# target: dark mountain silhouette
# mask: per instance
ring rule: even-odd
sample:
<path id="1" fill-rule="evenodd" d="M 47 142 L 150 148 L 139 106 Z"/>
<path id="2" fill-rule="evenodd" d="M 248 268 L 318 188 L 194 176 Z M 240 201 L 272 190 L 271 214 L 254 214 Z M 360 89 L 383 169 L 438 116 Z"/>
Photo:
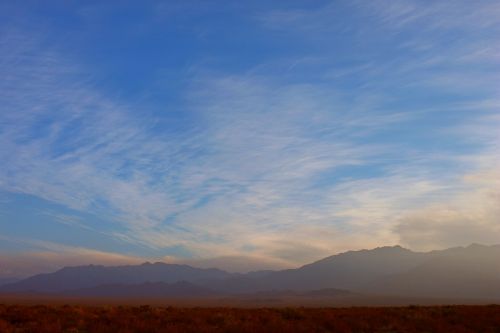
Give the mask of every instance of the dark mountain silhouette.
<path id="1" fill-rule="evenodd" d="M 298 268 L 279 271 L 267 271 L 244 274 L 233 274 L 215 269 L 199 269 L 188 266 L 157 263 L 134 266 L 105 267 L 101 266 L 83 266 L 62 269 L 54 273 L 38 275 L 18 282 L 0 287 L 0 292 L 75 292 L 79 295 L 91 294 L 104 296 L 117 295 L 163 295 L 168 298 L 177 295 L 205 295 L 212 291 L 220 295 L 278 294 L 297 295 L 313 297 L 307 293 L 318 295 L 325 293 L 338 295 L 343 292 L 368 295 L 386 295 L 390 297 L 418 297 L 456 299 L 500 299 L 500 246 L 486 246 L 474 244 L 467 247 L 458 247 L 445 250 L 422 253 L 410 251 L 399 246 L 378 248 L 370 250 L 351 251 L 332 256 Z M 183 286 L 185 290 L 176 294 L 176 290 Z M 179 285 L 174 283 L 184 281 Z"/>
<path id="2" fill-rule="evenodd" d="M 63 292 L 62 294 L 72 296 L 122 298 L 168 298 L 191 297 L 198 297 L 215 296 L 214 292 L 210 290 L 185 281 L 181 281 L 170 284 L 161 282 L 148 282 L 140 284 L 124 285 L 126 284 L 111 284 Z"/>
<path id="3" fill-rule="evenodd" d="M 17 278 L 0 278 L 0 286 L 13 283 L 18 281 L 21 279 Z"/>
<path id="4" fill-rule="evenodd" d="M 31 291 L 36 292 L 60 292 L 64 291 L 95 287 L 107 284 L 139 284 L 149 282 L 159 282 L 172 283 L 182 281 L 193 282 L 211 279 L 217 279 L 230 278 L 232 274 L 216 269 L 204 269 L 194 268 L 186 265 L 182 265 L 159 263 L 145 263 L 141 265 L 133 265 L 109 267 L 91 265 L 87 266 L 69 267 L 64 268 L 53 273 L 36 275 L 21 281 L 0 287 L 0 291 L 9 292 Z"/>

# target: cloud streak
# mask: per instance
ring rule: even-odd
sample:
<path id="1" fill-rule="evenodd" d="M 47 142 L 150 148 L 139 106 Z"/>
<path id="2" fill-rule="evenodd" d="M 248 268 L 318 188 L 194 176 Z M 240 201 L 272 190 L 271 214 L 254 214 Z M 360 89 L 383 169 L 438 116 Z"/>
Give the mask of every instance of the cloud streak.
<path id="1" fill-rule="evenodd" d="M 180 104 L 173 110 L 150 111 L 136 101 L 113 97 L 111 92 L 99 89 L 90 69 L 66 57 L 62 49 L 48 45 L 42 37 L 13 29 L 4 34 L 0 46 L 0 159 L 5 163 L 0 172 L 0 190 L 30 195 L 58 204 L 73 212 L 53 214 L 55 222 L 103 234 L 118 241 L 147 248 L 155 257 L 205 264 L 207 257 L 236 258 L 246 257 L 283 267 L 295 266 L 343 250 L 399 243 L 415 249 L 430 249 L 475 241 L 493 243 L 498 241 L 499 155 L 499 92 L 495 82 L 499 72 L 497 50 L 487 44 L 498 39 L 497 5 L 487 1 L 471 8 L 463 3 L 423 5 L 413 1 L 390 2 L 378 1 L 293 10 L 272 9 L 253 19 L 265 31 L 287 31 L 287 36 L 312 47 L 310 51 L 296 55 L 293 65 L 273 66 L 275 59 L 240 72 L 192 70 Z M 66 258 L 107 258 L 107 251 L 89 250 L 63 250 L 71 255 L 59 258 L 55 249 L 46 258 L 59 264 L 71 261 Z M 78 214 L 93 214 L 117 227 L 104 231 Z M 368 26 L 338 20 L 347 11 L 352 17 L 369 17 Z M 131 262 L 144 255 L 110 255 L 110 261 Z M 443 36 L 464 34 L 464 39 L 451 39 L 450 45 L 442 46 Z M 331 38 L 347 49 L 324 46 L 324 39 Z M 468 13 L 463 24 L 456 19 L 457 13 Z M 479 41 L 471 38 L 486 31 L 491 32 Z M 369 36 L 382 43 L 371 48 Z M 9 221 L 2 221 L 3 229 L 9 230 Z M 181 113 L 183 122 L 171 120 Z M 426 22 L 425 29 L 414 30 Z"/>

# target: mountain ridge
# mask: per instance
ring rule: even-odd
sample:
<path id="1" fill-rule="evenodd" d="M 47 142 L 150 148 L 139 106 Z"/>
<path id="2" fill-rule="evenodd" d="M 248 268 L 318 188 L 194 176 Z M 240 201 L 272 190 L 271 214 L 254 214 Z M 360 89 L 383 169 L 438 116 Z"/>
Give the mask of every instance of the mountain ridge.
<path id="1" fill-rule="evenodd" d="M 185 295 L 206 294 L 208 290 L 217 294 L 240 294 L 288 291 L 302 293 L 313 290 L 322 290 L 335 289 L 358 293 L 396 296 L 458 298 L 489 298 L 500 299 L 500 266 L 497 261 L 500 256 L 500 245 L 489 245 L 471 244 L 465 247 L 457 247 L 426 252 L 415 252 L 397 245 L 339 253 L 293 269 L 244 273 L 230 273 L 214 268 L 196 268 L 188 265 L 145 262 L 139 265 L 108 266 L 96 265 L 65 267 L 53 273 L 35 275 L 26 279 L 0 287 L 0 292 L 24 292 L 28 291 L 55 293 L 79 291 L 78 295 L 93 290 L 93 294 L 106 294 L 106 286 L 111 286 L 127 295 L 127 288 L 131 288 L 149 290 L 144 293 L 154 295 L 151 283 L 157 283 L 158 295 L 162 289 L 166 298 L 169 294 L 168 288 L 176 289 L 170 285 L 183 281 L 191 287 L 186 289 Z"/>

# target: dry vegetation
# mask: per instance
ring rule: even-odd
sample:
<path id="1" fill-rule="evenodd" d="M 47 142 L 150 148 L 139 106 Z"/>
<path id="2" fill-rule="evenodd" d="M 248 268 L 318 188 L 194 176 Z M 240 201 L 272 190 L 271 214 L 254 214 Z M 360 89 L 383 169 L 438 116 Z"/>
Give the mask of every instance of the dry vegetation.
<path id="1" fill-rule="evenodd" d="M 133 306 L 90 306 L 66 305 L 62 306 L 42 305 L 35 306 L 19 305 L 0 305 L 0 333 L 23 332 L 43 333 L 50 332 L 90 332 L 94 333 L 115 332 L 129 333 L 136 332 L 303 332 L 419 332 L 456 332 L 500 332 L 500 306 L 438 306 L 422 307 L 418 306 L 400 307 L 311 308 L 266 308 L 254 309 L 232 308 L 192 308 Z"/>

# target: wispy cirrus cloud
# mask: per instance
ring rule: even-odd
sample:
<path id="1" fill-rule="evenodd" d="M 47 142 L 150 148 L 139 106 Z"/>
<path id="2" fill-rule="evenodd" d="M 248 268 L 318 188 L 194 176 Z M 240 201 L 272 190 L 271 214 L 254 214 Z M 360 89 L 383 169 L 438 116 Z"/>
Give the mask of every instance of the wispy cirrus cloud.
<path id="1" fill-rule="evenodd" d="M 343 136 L 375 130 L 393 115 L 372 115 L 363 122 L 345 112 L 345 108 L 329 96 L 325 89 L 304 85 L 281 86 L 265 78 L 247 77 L 201 78 L 195 83 L 191 97 L 196 102 L 190 106 L 193 113 L 192 132 L 163 135 L 147 131 L 153 124 L 137 119 L 127 107 L 111 102 L 93 90 L 79 78 L 78 69 L 74 67 L 72 75 L 58 70 L 59 62 L 28 54 L 32 44 L 22 45 L 19 53 L 4 62 L 3 72 L 16 71 L 15 63 L 21 54 L 25 57 L 24 68 L 44 68 L 37 80 L 22 79 L 17 74 L 8 84 L 13 92 L 1 98 L 7 100 L 14 94 L 12 109 L 19 111 L 13 118 L 6 112 L 1 140 L 8 167 L 2 174 L 1 183 L 4 190 L 30 194 L 65 205 L 75 210 L 86 211 L 109 218 L 125 226 L 125 231 L 115 235 L 121 239 L 157 248 L 181 245 L 194 253 L 204 253 L 208 247 L 216 255 L 230 254 L 234 248 L 255 247 L 253 235 L 284 229 L 288 225 L 300 225 L 308 216 L 302 213 L 293 218 L 287 207 L 291 204 L 308 206 L 317 196 L 312 189 L 317 177 L 341 167 L 358 164 L 379 150 L 375 145 L 358 146 Z M 20 98 L 26 91 L 33 93 L 33 97 Z M 68 90 L 64 80 L 72 81 L 72 88 Z M 247 234 L 243 240 L 236 234 Z M 46 80 L 51 84 L 38 84 Z"/>
<path id="2" fill-rule="evenodd" d="M 258 262 L 284 267 L 295 266 L 343 250 L 399 243 L 420 250 L 472 242 L 493 242 L 497 238 L 498 160 L 498 58 L 493 42 L 499 38 L 496 14 L 497 5 L 488 1 L 472 6 L 462 3 L 378 2 L 332 3 L 322 8 L 272 9 L 257 17 L 258 28 L 283 33 L 295 43 L 310 46 L 295 55 L 256 64 L 242 71 L 191 69 L 178 105 L 147 111 L 145 105 L 102 88 L 87 65 L 82 65 L 39 35 L 20 30 L 5 31 L 0 46 L 0 156 L 4 166 L 0 171 L 0 189 L 8 193 L 21 193 L 56 203 L 72 212 L 49 212 L 56 223 L 101 234 L 118 241 L 147 248 L 151 257 L 207 264 L 206 257 L 231 258 L 251 257 Z M 83 213 L 98 217 L 116 227 L 104 227 Z M 123 261 L 147 256 L 124 254 Z M 3 229 L 9 231 L 9 221 L 3 220 Z M 459 23 L 458 14 L 466 16 L 465 23 Z M 363 25 L 354 18 L 370 18 Z M 53 253 L 74 251 L 53 249 Z M 347 12 L 353 20 L 343 20 Z"/>
<path id="3" fill-rule="evenodd" d="M 144 263 L 147 259 L 137 256 L 111 252 L 97 250 L 95 249 L 68 245 L 40 240 L 0 236 L 0 241 L 14 244 L 25 249 L 18 251 L 12 251 L 0 253 L 0 277 L 5 278 L 24 278 L 36 274 L 52 272 L 66 266 L 91 265 L 126 265 Z"/>

